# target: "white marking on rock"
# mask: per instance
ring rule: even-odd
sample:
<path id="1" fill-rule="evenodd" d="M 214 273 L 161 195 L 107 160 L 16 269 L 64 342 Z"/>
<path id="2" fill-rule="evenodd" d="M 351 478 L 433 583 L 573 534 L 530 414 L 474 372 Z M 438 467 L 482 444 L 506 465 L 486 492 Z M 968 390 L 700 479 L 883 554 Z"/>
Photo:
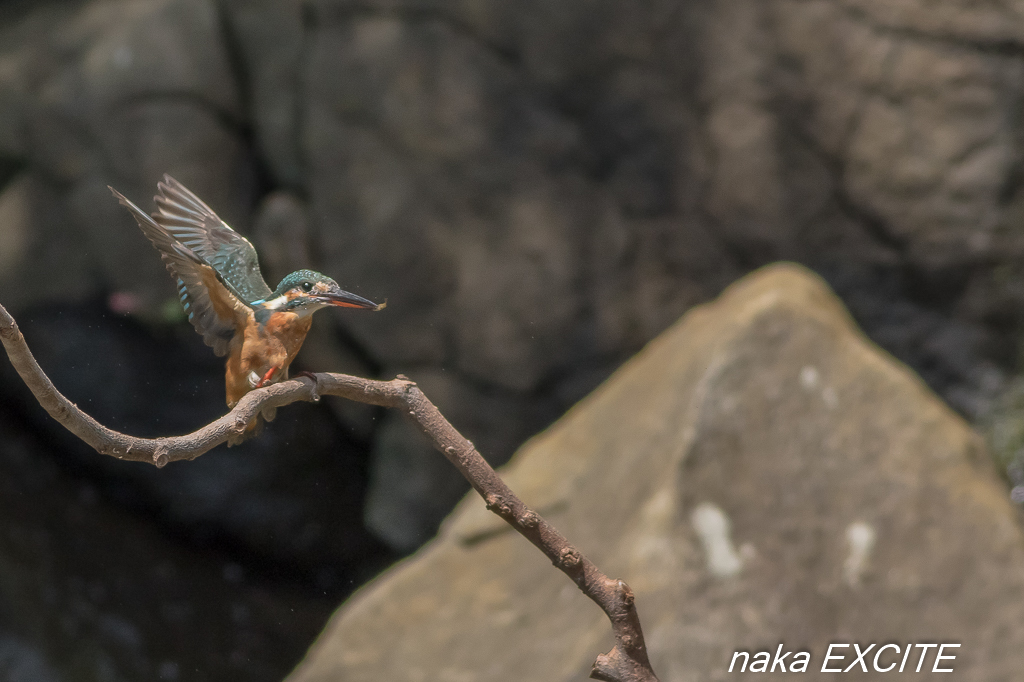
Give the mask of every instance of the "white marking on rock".
<path id="1" fill-rule="evenodd" d="M 876 532 L 870 524 L 862 521 L 858 521 L 849 525 L 846 530 L 846 539 L 849 549 L 849 553 L 844 564 L 843 572 L 846 583 L 852 587 L 858 586 L 867 567 L 876 539 Z"/>
<path id="2" fill-rule="evenodd" d="M 807 390 L 812 390 L 819 384 L 820 374 L 816 367 L 808 365 L 803 367 L 800 372 L 800 384 Z"/>
<path id="3" fill-rule="evenodd" d="M 709 572 L 718 577 L 730 577 L 738 575 L 742 569 L 743 561 L 734 546 L 730 536 L 730 521 L 726 514 L 716 505 L 706 502 L 698 505 L 691 514 L 691 522 L 703 544 L 707 559 L 707 565 Z"/>

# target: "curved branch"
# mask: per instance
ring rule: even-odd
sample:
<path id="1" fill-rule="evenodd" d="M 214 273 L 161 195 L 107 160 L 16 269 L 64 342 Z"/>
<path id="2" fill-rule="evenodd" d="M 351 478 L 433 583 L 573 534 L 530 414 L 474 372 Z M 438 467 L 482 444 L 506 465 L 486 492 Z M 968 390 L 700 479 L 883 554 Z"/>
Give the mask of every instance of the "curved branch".
<path id="1" fill-rule="evenodd" d="M 100 453 L 127 460 L 148 462 L 161 467 L 172 461 L 191 460 L 244 432 L 246 425 L 266 407 L 279 407 L 301 400 L 317 402 L 322 394 L 339 396 L 359 402 L 403 410 L 484 499 L 486 506 L 542 551 L 554 565 L 576 583 L 580 590 L 607 613 L 617 642 L 611 652 L 597 657 L 590 677 L 609 682 L 657 682 L 648 656 L 632 592 L 625 582 L 607 577 L 553 526 L 524 504 L 508 487 L 474 447 L 444 417 L 415 384 L 401 375 L 390 381 L 379 381 L 332 373 L 315 374 L 316 379 L 295 379 L 251 391 L 227 414 L 189 435 L 150 439 L 138 438 L 110 430 L 83 412 L 58 391 L 34 359 L 13 317 L 0 305 L 0 338 L 14 367 L 40 403 L 53 418 Z"/>

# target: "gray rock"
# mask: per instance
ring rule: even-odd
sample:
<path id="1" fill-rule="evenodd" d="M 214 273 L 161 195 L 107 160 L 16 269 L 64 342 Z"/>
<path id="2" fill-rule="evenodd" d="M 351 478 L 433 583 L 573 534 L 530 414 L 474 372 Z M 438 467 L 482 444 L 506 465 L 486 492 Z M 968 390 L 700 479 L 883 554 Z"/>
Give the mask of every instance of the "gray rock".
<path id="1" fill-rule="evenodd" d="M 251 240 L 257 248 L 260 259 L 260 266 L 264 276 L 272 287 L 288 274 L 305 267 L 313 260 L 310 253 L 309 224 L 305 203 L 292 192 L 280 191 L 270 194 L 263 199 L 257 209 Z"/>
<path id="2" fill-rule="evenodd" d="M 1024 528 L 978 437 L 912 374 L 866 339 L 822 281 L 802 268 L 782 264 L 759 271 L 729 288 L 716 302 L 691 311 L 550 429 L 523 448 L 502 475 L 526 502 L 544 514 L 604 571 L 627 581 L 634 589 L 654 668 L 664 680 L 714 680 L 725 676 L 733 651 L 804 650 L 812 652 L 811 679 L 832 679 L 818 672 L 831 642 L 955 642 L 958 680 L 1012 680 L 1022 666 L 1024 579 L 1016 568 L 1024 559 Z M 289 682 L 330 680 L 503 679 L 584 679 L 596 654 L 610 647 L 609 625 L 602 614 L 530 544 L 507 528 L 472 494 L 464 500 L 437 540 L 363 589 L 340 610 Z"/>
<path id="3" fill-rule="evenodd" d="M 290 188 L 301 188 L 305 182 L 303 165 L 299 148 L 299 115 L 302 104 L 299 84 L 305 37 L 305 29 L 303 16 L 304 4 L 294 0 L 283 2 L 274 1 L 229 0 L 223 3 L 231 33 L 226 48 L 237 50 L 244 78 L 240 86 L 248 88 L 249 104 L 258 150 L 266 159 L 266 167 L 277 183 Z"/>
<path id="4" fill-rule="evenodd" d="M 58 192 L 35 171 L 23 170 L 4 186 L 0 194 L 0 239 L 4 247 L 0 250 L 0 288 L 3 292 L 4 305 L 13 311 L 69 296 L 77 296 L 81 290 L 91 288 L 90 274 L 91 266 L 82 236 L 71 227 L 69 216 Z M 47 268 L 40 269 L 45 261 Z"/>
<path id="5" fill-rule="evenodd" d="M 0 678 L 10 682 L 58 682 L 61 678 L 54 672 L 53 668 L 39 650 L 29 642 L 17 637 L 0 635 Z"/>
<path id="6" fill-rule="evenodd" d="M 1016 157 L 1013 141 L 1018 123 L 1005 117 L 999 99 L 1024 88 L 1024 73 L 1015 59 L 977 50 L 976 42 L 1009 40 L 1007 30 L 1019 23 L 1019 17 L 1001 22 L 991 21 L 1000 11 L 953 10 L 957 3 L 947 3 L 943 19 L 912 2 L 901 3 L 899 14 L 877 3 L 848 3 L 872 8 L 858 13 L 831 2 L 792 3 L 777 3 L 778 50 L 793 63 L 793 94 L 802 99 L 809 115 L 805 126 L 818 146 L 842 165 L 844 192 L 856 206 L 880 218 L 890 238 L 905 246 L 911 259 L 922 266 L 934 268 L 956 263 L 975 262 L 1006 247 L 1015 229 L 1004 222 L 1019 211 L 1016 197 L 1006 200 L 1006 184 Z M 947 33 L 940 25 L 956 12 L 963 22 L 959 37 L 940 45 L 929 37 Z M 901 34 L 890 31 L 893 20 L 916 29 Z M 832 50 L 833 58 L 821 60 L 822 50 Z M 980 30 L 987 37 L 962 35 Z"/>
<path id="7" fill-rule="evenodd" d="M 81 301 L 102 290 L 122 292 L 139 299 L 137 311 L 151 310 L 175 294 L 149 244 L 126 228 L 130 224 L 105 187 L 112 183 L 142 206 L 148 206 L 158 178 L 168 171 L 195 189 L 230 222 L 237 223 L 246 213 L 253 189 L 249 155 L 239 139 L 242 112 L 238 86 L 221 35 L 220 20 L 214 4 L 205 0 L 148 0 L 144 2 L 87 3 L 63 7 L 45 5 L 21 17 L 10 32 L 19 36 L 0 47 L 0 120 L 8 124 L 0 142 L 0 158 L 12 158 L 48 186 L 47 206 L 33 206 L 27 217 L 49 248 L 34 252 L 30 267 L 59 267 L 70 260 L 87 258 L 90 272 L 84 283 L 73 265 L 64 284 L 65 295 Z M 16 298 L 6 301 L 16 309 L 22 302 Z"/>

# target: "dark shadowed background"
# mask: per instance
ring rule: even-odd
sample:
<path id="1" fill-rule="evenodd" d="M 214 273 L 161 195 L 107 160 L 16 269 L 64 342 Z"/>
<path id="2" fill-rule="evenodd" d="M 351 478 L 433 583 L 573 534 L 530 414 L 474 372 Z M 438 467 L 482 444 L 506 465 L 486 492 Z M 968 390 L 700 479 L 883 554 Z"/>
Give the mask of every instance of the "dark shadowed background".
<path id="1" fill-rule="evenodd" d="M 7 0 L 0 4 L 0 302 L 16 316 L 36 357 L 60 389 L 102 423 L 140 436 L 184 433 L 223 413 L 223 366 L 186 323 L 159 257 L 105 187 L 111 184 L 145 209 L 163 172 L 183 182 L 254 243 L 271 286 L 294 268 L 320 269 L 352 292 L 389 303 L 384 313 L 320 312 L 296 368 L 388 378 L 400 372 L 412 378 L 493 463 L 500 464 L 680 315 L 757 266 L 781 259 L 800 261 L 826 278 L 873 340 L 911 366 L 959 413 L 994 432 L 1010 477 L 1024 478 L 1015 455 L 1023 429 L 1011 415 L 1024 392 L 1016 380 L 1024 297 L 1024 15 L 1005 5 L 964 0 L 361 0 Z M 429 538 L 467 486 L 398 415 L 334 401 L 286 408 L 257 441 L 161 469 L 99 457 L 51 422 L 3 362 L 0 387 L 0 675 L 13 680 L 278 680 L 297 662 L 332 610 L 352 589 Z"/>

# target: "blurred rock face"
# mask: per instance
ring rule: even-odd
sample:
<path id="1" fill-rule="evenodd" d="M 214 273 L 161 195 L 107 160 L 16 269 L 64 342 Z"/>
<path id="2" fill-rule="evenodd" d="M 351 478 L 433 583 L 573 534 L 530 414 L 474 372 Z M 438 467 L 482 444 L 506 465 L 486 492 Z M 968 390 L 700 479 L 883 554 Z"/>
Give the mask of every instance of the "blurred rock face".
<path id="1" fill-rule="evenodd" d="M 174 291 L 155 253 L 105 189 L 111 183 L 145 207 L 162 172 L 172 173 L 255 241 L 271 284 L 291 270 L 312 265 L 361 295 L 390 301 L 386 313 L 321 315 L 303 361 L 311 369 L 423 378 L 445 413 L 496 462 L 579 398 L 629 355 L 688 309 L 754 266 L 782 257 L 807 263 L 825 276 L 874 338 L 916 368 L 963 413 L 983 414 L 1014 361 L 1024 293 L 1019 111 L 1024 74 L 1013 47 L 1024 38 L 1022 19 L 1006 7 L 963 2 L 820 0 L 502 2 L 154 0 L 8 3 L 0 11 L 0 297 L 15 313 L 61 299 L 72 303 L 114 293 L 119 308 L 156 321 Z M 334 406 L 334 420 L 372 450 L 367 523 L 394 548 L 407 551 L 425 539 L 464 489 L 450 469 L 423 462 L 434 454 L 396 419 L 351 406 Z"/>
<path id="2" fill-rule="evenodd" d="M 222 409 L 219 364 L 184 323 L 160 259 L 105 188 L 110 183 L 146 208 L 161 174 L 171 172 L 256 243 L 270 284 L 297 267 L 317 267 L 356 293 L 390 302 L 384 314 L 321 313 L 297 366 L 377 376 L 410 375 L 493 462 L 499 463 L 693 305 L 711 298 L 742 273 L 776 258 L 799 260 L 824 275 L 872 338 L 910 364 L 957 409 L 971 417 L 984 416 L 1014 365 L 1024 300 L 1021 169 L 1022 19 L 1009 5 L 961 0 L 583 0 L 502 2 L 497 0 L 16 0 L 0 4 L 0 302 L 35 328 L 35 349 L 62 389 L 113 425 L 141 435 L 186 430 Z M 315 586 L 347 584 L 363 556 L 387 554 L 353 521 L 365 499 L 365 524 L 394 550 L 409 551 L 429 536 L 466 487 L 398 415 L 333 401 L 328 407 L 281 417 L 258 443 L 187 466 L 145 473 L 77 451 L 50 421 L 31 410 L 11 420 L 71 475 L 92 480 L 108 503 L 145 509 L 164 530 L 298 571 Z M 7 380 L 0 387 L 6 406 L 27 404 Z"/>
<path id="3" fill-rule="evenodd" d="M 958 680 L 1014 679 L 1024 659 L 1022 648 L 1024 529 L 976 434 L 904 367 L 864 338 L 822 280 L 791 264 L 766 268 L 738 282 L 713 303 L 690 311 L 563 418 L 519 451 L 502 476 L 530 506 L 541 511 L 609 576 L 622 577 L 634 591 L 653 666 L 662 679 L 724 680 L 733 651 L 811 651 L 810 680 L 834 679 L 819 670 L 832 642 L 954 642 Z M 596 656 L 612 646 L 605 616 L 529 544 L 470 495 L 449 520 L 439 537 L 418 555 L 375 580 L 340 610 L 289 682 L 445 679 L 585 679 Z"/>

